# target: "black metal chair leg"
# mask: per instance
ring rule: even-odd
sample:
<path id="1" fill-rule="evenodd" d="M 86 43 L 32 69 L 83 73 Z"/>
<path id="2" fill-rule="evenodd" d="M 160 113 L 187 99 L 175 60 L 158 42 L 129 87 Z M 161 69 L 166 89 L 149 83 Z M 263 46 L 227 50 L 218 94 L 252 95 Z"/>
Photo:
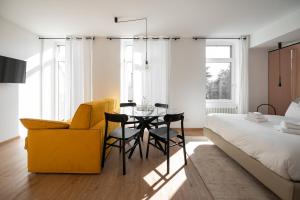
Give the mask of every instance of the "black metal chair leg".
<path id="1" fill-rule="evenodd" d="M 103 169 L 105 160 L 106 148 L 106 138 L 104 138 L 104 143 L 103 145 L 102 156 L 101 166 Z"/>
<path id="2" fill-rule="evenodd" d="M 185 166 L 187 164 L 186 151 L 185 140 L 183 135 L 183 148 L 184 156 Z"/>
<path id="3" fill-rule="evenodd" d="M 147 147 L 146 154 L 146 158 L 148 158 L 149 149 L 150 137 L 151 137 L 149 133 L 148 138 Z"/>
<path id="4" fill-rule="evenodd" d="M 125 150 L 125 140 L 122 140 L 122 152 L 123 156 L 122 154 L 123 160 L 123 175 L 126 175 L 126 161 L 125 158 L 126 160 L 125 153 L 126 153 Z"/>
<path id="5" fill-rule="evenodd" d="M 187 163 L 186 152 L 185 137 L 184 128 L 183 119 L 181 122 L 181 132 L 182 136 L 183 148 L 184 156 L 185 166 Z"/>
<path id="6" fill-rule="evenodd" d="M 166 144 L 167 150 L 166 148 L 167 152 L 167 174 L 169 174 L 170 158 L 169 151 L 169 141 L 167 141 L 167 146 Z"/>

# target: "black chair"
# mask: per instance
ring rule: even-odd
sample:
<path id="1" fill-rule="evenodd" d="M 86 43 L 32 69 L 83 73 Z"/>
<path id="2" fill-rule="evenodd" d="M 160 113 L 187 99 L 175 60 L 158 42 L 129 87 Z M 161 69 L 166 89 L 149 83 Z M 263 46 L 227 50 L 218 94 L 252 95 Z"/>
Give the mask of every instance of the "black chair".
<path id="1" fill-rule="evenodd" d="M 136 124 L 139 124 L 139 121 L 132 117 L 130 117 L 126 123 L 126 124 L 130 124 L 132 125 L 133 123 L 133 126 L 128 126 L 128 128 L 136 128 Z M 136 103 L 132 102 L 127 102 L 129 103 L 120 103 L 120 107 L 130 107 L 132 108 L 132 112 L 135 106 L 136 108 Z"/>
<path id="2" fill-rule="evenodd" d="M 270 104 L 259 104 L 261 105 L 257 106 L 257 112 L 259 112 L 259 109 L 264 106 L 266 106 L 270 107 L 273 111 L 274 115 L 276 115 L 276 110 L 274 106 Z"/>
<path id="3" fill-rule="evenodd" d="M 127 174 L 126 173 L 126 169 L 125 154 L 129 152 L 133 149 L 134 149 L 137 144 L 139 145 L 140 157 L 143 158 L 140 140 L 140 130 L 135 129 L 125 128 L 125 125 L 128 119 L 128 116 L 123 114 L 115 114 L 105 113 L 105 132 L 103 148 L 102 155 L 102 162 L 101 164 L 102 168 L 104 167 L 106 151 L 107 148 L 111 147 L 115 147 L 119 148 L 122 153 L 123 161 L 123 175 Z M 109 122 L 112 122 L 121 123 L 121 127 L 114 130 L 110 133 L 108 135 L 108 130 Z M 125 151 L 125 147 L 126 143 L 128 143 L 133 140 L 135 140 L 134 146 Z M 119 145 L 115 144 L 119 141 Z M 112 140 L 114 141 L 112 142 L 108 142 Z M 130 159 L 131 155 L 131 153 L 129 157 Z"/>
<path id="4" fill-rule="evenodd" d="M 148 158 L 149 150 L 149 145 L 151 145 L 164 153 L 164 155 L 167 155 L 167 175 L 169 172 L 169 164 L 170 154 L 169 150 L 171 146 L 172 147 L 176 145 L 183 147 L 185 165 L 187 164 L 186 153 L 185 143 L 184 128 L 183 122 L 184 120 L 184 113 L 179 113 L 181 114 L 168 114 L 164 116 L 164 121 L 166 125 L 166 127 L 162 127 L 155 129 L 150 129 L 149 132 L 148 142 L 147 145 L 146 158 Z M 176 131 L 170 128 L 171 122 L 181 121 L 181 134 L 180 134 Z M 179 142 L 178 142 L 172 139 L 176 137 L 178 138 Z M 154 139 L 155 143 L 150 142 Z M 163 146 L 161 143 L 164 143 L 164 148 Z M 172 143 L 170 146 L 170 142 Z"/>
<path id="5" fill-rule="evenodd" d="M 160 117 L 156 117 L 158 118 L 152 122 L 151 125 L 155 127 L 156 128 L 157 128 L 162 125 L 165 125 L 165 121 Z M 168 109 L 168 104 L 156 103 L 155 102 L 155 107 L 158 108 Z"/>

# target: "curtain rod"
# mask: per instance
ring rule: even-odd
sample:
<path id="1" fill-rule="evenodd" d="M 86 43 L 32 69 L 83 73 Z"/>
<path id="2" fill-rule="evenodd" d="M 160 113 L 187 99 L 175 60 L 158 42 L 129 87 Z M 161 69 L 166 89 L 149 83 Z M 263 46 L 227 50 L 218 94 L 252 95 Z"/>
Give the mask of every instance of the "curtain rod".
<path id="1" fill-rule="evenodd" d="M 37 39 L 50 39 L 48 40 L 54 39 L 61 40 L 59 39 L 66 40 L 72 39 L 72 37 L 53 37 L 54 38 L 50 37 L 40 37 Z M 96 38 L 94 37 L 88 36 L 86 37 L 73 37 L 73 38 L 77 39 L 81 39 L 85 38 L 86 39 L 90 39 L 94 40 Z"/>
<path id="2" fill-rule="evenodd" d="M 246 40 L 247 38 L 243 36 L 241 37 L 193 37 L 191 38 L 195 40 L 202 39 L 220 39 L 223 40 L 221 39 L 228 40 L 241 40 L 239 39 Z"/>
<path id="3" fill-rule="evenodd" d="M 119 39 L 119 40 L 126 39 L 136 39 L 134 40 L 142 39 L 151 39 L 155 40 L 160 39 L 167 39 L 167 40 L 171 39 L 176 40 L 181 39 L 181 37 L 147 37 L 149 38 L 143 37 L 108 37 L 106 38 L 110 40 Z M 241 39 L 245 40 L 248 38 L 244 37 L 235 38 L 233 37 L 225 37 L 221 38 L 217 37 L 192 37 L 190 38 L 195 40 L 208 39 L 218 39 L 235 40 L 239 40 Z"/>
<path id="4" fill-rule="evenodd" d="M 112 40 L 117 39 L 121 40 L 126 39 L 137 39 L 135 40 L 142 39 L 151 39 L 156 40 L 160 39 L 171 40 L 169 39 L 177 40 L 182 38 L 180 37 L 147 37 L 149 38 L 143 37 L 107 37 L 107 39 Z M 225 37 L 221 38 L 217 37 L 192 37 L 190 38 L 195 40 L 208 39 L 219 39 L 234 40 L 238 40 L 242 39 L 244 40 L 247 38 L 245 37 L 236 38 L 232 37 Z M 49 39 L 49 40 L 54 39 L 61 40 L 59 39 L 66 40 L 73 39 L 70 37 L 40 37 L 37 39 Z M 90 39 L 95 40 L 95 37 L 85 37 L 85 39 Z M 82 39 L 82 37 L 75 37 L 75 39 Z"/>
<path id="5" fill-rule="evenodd" d="M 116 39 L 120 40 L 127 39 L 132 39 L 136 40 L 141 39 L 154 39 L 152 40 L 164 39 L 168 40 L 170 39 L 177 40 L 181 38 L 179 37 L 107 37 L 107 39 L 112 40 Z"/>

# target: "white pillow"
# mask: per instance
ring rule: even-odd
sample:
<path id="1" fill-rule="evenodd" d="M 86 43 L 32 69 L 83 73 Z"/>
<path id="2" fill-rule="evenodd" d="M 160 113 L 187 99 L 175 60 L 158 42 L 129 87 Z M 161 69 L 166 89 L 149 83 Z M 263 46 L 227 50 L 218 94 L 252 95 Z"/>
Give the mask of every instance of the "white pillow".
<path id="1" fill-rule="evenodd" d="M 286 117 L 298 120 L 300 121 L 300 105 L 298 103 L 292 102 L 291 103 L 288 108 L 285 114 L 285 118 Z"/>

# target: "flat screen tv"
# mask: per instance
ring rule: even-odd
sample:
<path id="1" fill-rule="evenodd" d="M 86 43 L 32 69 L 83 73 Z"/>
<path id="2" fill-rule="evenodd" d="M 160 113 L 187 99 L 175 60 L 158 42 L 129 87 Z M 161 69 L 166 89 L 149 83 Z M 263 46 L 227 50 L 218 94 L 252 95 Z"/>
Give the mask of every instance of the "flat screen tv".
<path id="1" fill-rule="evenodd" d="M 0 83 L 25 83 L 26 75 L 26 61 L 16 59 L 3 56 L 0 55 Z"/>

